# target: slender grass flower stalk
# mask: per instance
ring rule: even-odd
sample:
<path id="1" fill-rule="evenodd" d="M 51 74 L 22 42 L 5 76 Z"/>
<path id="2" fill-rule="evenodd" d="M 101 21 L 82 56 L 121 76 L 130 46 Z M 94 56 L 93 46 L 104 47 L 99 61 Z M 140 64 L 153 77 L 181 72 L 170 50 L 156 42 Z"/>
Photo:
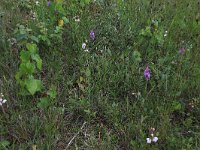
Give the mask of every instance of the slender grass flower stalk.
<path id="1" fill-rule="evenodd" d="M 148 82 L 149 79 L 150 80 L 151 75 L 149 67 L 147 66 L 144 72 L 144 76 Z"/>

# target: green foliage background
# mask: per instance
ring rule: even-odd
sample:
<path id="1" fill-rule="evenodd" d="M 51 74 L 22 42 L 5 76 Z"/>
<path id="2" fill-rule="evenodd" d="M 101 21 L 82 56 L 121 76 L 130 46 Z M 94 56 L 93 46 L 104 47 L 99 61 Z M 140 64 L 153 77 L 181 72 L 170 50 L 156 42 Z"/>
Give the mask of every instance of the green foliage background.
<path id="1" fill-rule="evenodd" d="M 95 0 L 89 0 L 51 1 L 51 7 L 47 6 L 47 0 L 40 0 L 38 6 L 34 0 L 1 0 L 0 11 L 0 53 L 0 90 L 8 101 L 0 108 L 0 149 L 29 149 L 36 145 L 38 149 L 110 149 L 192 149 L 198 149 L 200 138 L 200 58 L 200 20 L 200 0 L 179 0 L 175 1 L 167 0 Z M 151 136 L 148 130 L 152 127 L 156 129 L 154 135 L 158 137 L 158 143 L 146 144 L 146 138 Z M 147 82 L 143 73 L 148 65 L 151 71 L 151 79 Z M 91 31 L 95 31 L 95 40 L 91 39 L 89 35 Z M 32 53 L 26 45 L 35 47 Z M 184 55 L 178 52 L 181 48 L 185 49 Z M 87 52 L 82 47 L 82 43 L 86 43 Z M 65 21 L 63 26 L 58 24 L 59 20 Z M 26 69 L 22 66 L 25 62 Z"/>

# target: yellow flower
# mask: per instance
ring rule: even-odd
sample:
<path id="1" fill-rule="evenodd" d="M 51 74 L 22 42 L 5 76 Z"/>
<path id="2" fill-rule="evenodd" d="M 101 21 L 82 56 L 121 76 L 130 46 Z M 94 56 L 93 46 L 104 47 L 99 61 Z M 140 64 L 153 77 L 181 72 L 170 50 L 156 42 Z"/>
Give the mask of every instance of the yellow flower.
<path id="1" fill-rule="evenodd" d="M 62 27 L 64 25 L 64 21 L 61 19 L 59 20 L 58 21 L 58 25 Z"/>

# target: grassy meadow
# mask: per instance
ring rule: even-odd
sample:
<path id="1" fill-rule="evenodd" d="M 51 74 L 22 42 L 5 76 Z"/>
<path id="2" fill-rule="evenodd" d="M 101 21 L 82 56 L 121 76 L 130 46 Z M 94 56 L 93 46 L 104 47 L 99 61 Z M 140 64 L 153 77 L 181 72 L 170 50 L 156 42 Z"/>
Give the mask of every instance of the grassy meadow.
<path id="1" fill-rule="evenodd" d="M 1 0 L 0 5 L 0 115 L 0 150 L 113 150 L 200 150 L 200 0 L 194 0 L 79 0 Z"/>

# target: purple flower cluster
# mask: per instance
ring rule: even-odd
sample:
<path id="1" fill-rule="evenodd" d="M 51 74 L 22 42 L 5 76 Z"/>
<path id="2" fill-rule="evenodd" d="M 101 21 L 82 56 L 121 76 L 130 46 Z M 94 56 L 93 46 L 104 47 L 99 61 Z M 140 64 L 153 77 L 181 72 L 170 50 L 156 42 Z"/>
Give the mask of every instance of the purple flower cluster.
<path id="1" fill-rule="evenodd" d="M 147 66 L 144 72 L 144 76 L 148 82 L 149 79 L 150 81 L 150 76 L 151 76 L 149 67 Z"/>
<path id="2" fill-rule="evenodd" d="M 180 50 L 179 48 L 179 54 L 183 55 L 185 53 L 186 49 L 185 48 L 181 48 Z"/>
<path id="3" fill-rule="evenodd" d="M 95 35 L 94 31 L 91 31 L 90 33 L 90 37 L 93 41 L 95 39 Z"/>
<path id="4" fill-rule="evenodd" d="M 48 0 L 47 5 L 49 8 L 51 6 L 51 2 L 52 1 Z"/>

